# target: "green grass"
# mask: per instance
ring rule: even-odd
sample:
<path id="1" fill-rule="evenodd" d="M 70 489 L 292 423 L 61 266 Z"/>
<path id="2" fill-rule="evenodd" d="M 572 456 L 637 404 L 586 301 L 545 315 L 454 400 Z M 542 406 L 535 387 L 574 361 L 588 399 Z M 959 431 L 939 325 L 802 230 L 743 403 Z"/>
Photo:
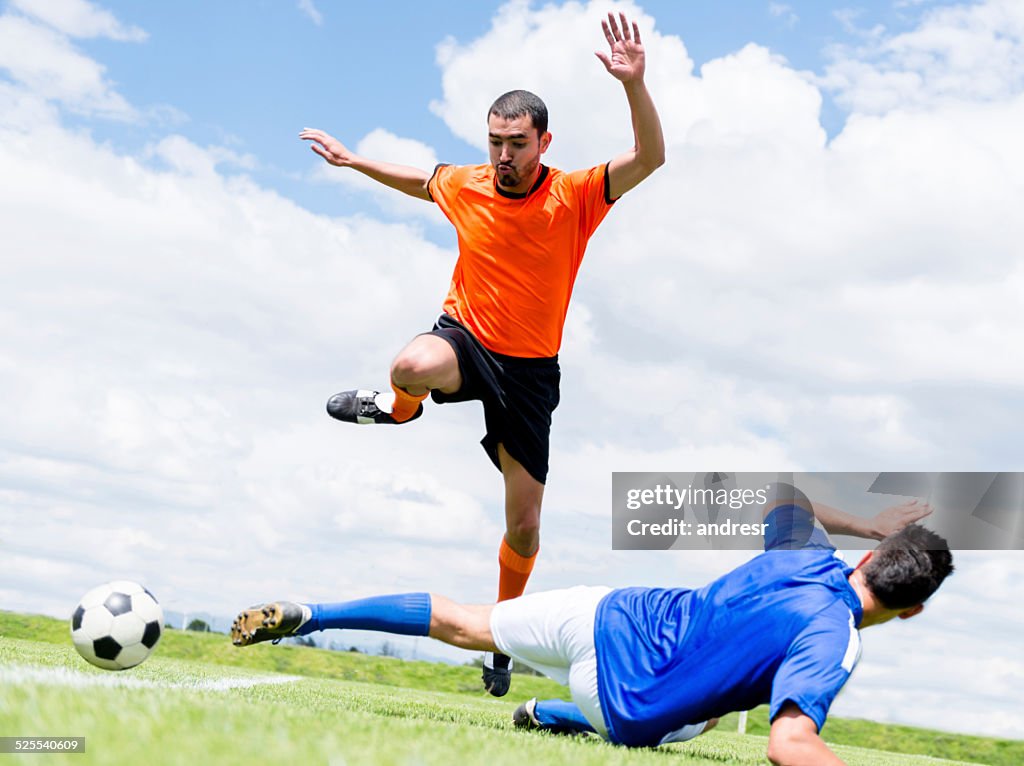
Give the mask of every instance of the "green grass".
<path id="1" fill-rule="evenodd" d="M 513 730 L 509 718 L 516 703 L 531 696 L 565 696 L 565 689 L 545 679 L 515 676 L 512 702 L 492 699 L 481 691 L 476 669 L 287 646 L 232 647 L 224 635 L 166 632 L 155 656 L 138 668 L 115 674 L 92 668 L 74 653 L 63 621 L 0 612 L 0 736 L 86 736 L 85 755 L 0 755 L 0 763 L 125 764 L 287 763 L 370 764 L 486 764 L 490 766 L 533 764 L 610 764 L 614 766 L 725 764 L 763 764 L 766 744 L 764 716 L 754 711 L 747 736 L 736 735 L 734 721 L 690 743 L 651 750 L 626 750 L 592 739 L 578 740 Z M 909 742 L 931 755 L 957 753 L 959 759 L 992 764 L 1024 764 L 1024 742 L 1007 742 L 1001 754 L 1010 760 L 987 759 L 999 752 L 999 740 L 940 734 L 902 727 L 883 727 L 860 721 L 831 721 L 825 735 L 846 762 L 863 766 L 895 766 L 948 763 L 930 758 L 886 752 Z M 299 678 L 286 683 L 269 683 L 280 673 Z"/>
<path id="2" fill-rule="evenodd" d="M 438 663 L 406 661 L 391 657 L 377 657 L 357 653 L 331 651 L 297 646 L 262 644 L 242 650 L 233 646 L 223 634 L 165 630 L 157 650 L 159 657 L 199 661 L 215 665 L 321 678 L 363 682 L 449 692 L 479 693 L 482 689 L 478 670 Z M 53 618 L 0 611 L 0 636 L 26 639 L 70 646 L 68 623 Z M 542 677 L 517 674 L 514 678 L 517 691 L 525 699 L 532 697 L 555 697 L 567 694 L 567 688 Z"/>

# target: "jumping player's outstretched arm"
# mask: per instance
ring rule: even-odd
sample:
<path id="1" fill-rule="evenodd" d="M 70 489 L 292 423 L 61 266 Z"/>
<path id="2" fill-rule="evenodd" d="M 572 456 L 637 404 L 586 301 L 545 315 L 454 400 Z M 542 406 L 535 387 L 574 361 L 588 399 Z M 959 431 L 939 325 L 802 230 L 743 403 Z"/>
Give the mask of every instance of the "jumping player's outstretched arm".
<path id="1" fill-rule="evenodd" d="M 426 188 L 431 174 L 417 168 L 370 160 L 356 154 L 335 138 L 320 129 L 305 128 L 299 134 L 300 138 L 311 142 L 311 149 L 331 164 L 340 167 L 350 167 L 385 185 L 414 197 L 429 201 L 430 196 Z"/>
<path id="2" fill-rule="evenodd" d="M 602 27 L 610 48 L 610 53 L 596 52 L 609 73 L 623 84 L 631 112 L 635 143 L 631 150 L 614 158 L 609 164 L 609 198 L 616 199 L 639 184 L 665 162 L 665 147 L 661 124 L 655 106 L 644 82 L 645 56 L 637 23 L 628 23 L 625 14 L 620 14 L 621 26 L 610 12 L 607 21 L 602 21 Z"/>

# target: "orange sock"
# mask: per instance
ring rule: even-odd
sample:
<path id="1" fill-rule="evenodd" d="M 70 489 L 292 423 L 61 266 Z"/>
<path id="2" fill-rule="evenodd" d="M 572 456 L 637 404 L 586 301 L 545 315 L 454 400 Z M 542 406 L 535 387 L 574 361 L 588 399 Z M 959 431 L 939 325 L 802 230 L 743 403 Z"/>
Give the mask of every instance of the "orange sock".
<path id="1" fill-rule="evenodd" d="M 428 396 L 429 392 L 416 396 L 409 393 L 392 382 L 391 386 L 396 396 L 391 415 L 394 420 L 399 423 L 406 421 L 413 417 L 417 411 L 421 402 Z"/>
<path id="2" fill-rule="evenodd" d="M 499 551 L 499 590 L 498 601 L 508 600 L 522 595 L 533 568 L 539 550 L 529 557 L 522 556 L 514 551 L 503 537 Z"/>

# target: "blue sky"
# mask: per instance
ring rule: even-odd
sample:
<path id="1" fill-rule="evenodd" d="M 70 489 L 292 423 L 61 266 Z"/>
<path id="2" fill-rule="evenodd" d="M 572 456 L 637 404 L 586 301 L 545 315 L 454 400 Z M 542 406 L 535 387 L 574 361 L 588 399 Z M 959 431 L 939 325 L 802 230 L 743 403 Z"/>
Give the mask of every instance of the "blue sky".
<path id="1" fill-rule="evenodd" d="M 141 109 L 170 106 L 175 112 L 155 116 L 144 124 L 89 123 L 98 139 L 109 137 L 122 145 L 140 147 L 171 128 L 200 145 L 223 144 L 258 159 L 252 176 L 314 210 L 327 213 L 338 210 L 339 198 L 297 177 L 307 172 L 310 161 L 295 137 L 302 126 L 318 126 L 350 141 L 378 127 L 431 144 L 445 161 L 473 162 L 479 153 L 455 136 L 428 106 L 442 96 L 435 47 L 449 35 L 462 43 L 486 33 L 501 2 L 395 2 L 382 5 L 311 0 L 314 14 L 292 1 L 271 2 L 165 3 L 112 2 L 107 6 L 124 24 L 143 28 L 149 37 L 141 43 L 96 39 L 79 40 L 80 48 L 102 61 L 120 93 Z M 785 57 L 794 68 L 821 73 L 834 45 L 858 45 L 869 31 L 882 26 L 892 35 L 912 27 L 924 11 L 947 3 L 938 0 L 854 3 L 736 1 L 714 2 L 656 0 L 640 6 L 656 18 L 659 32 L 681 36 L 696 67 L 755 42 Z M 825 93 L 821 121 L 831 136 L 840 130 L 847 114 Z M 355 195 L 347 195 L 345 209 L 365 207 Z M 595 30 L 594 49 L 603 42 Z M 556 113 L 551 129 L 559 129 Z"/>
<path id="2" fill-rule="evenodd" d="M 324 601 L 426 587 L 477 603 L 493 599 L 502 517 L 501 479 L 478 445 L 483 420 L 476 404 L 436 406 L 402 429 L 347 429 L 324 414 L 325 399 L 344 388 L 385 387 L 388 363 L 403 344 L 434 321 L 457 258 L 451 229 L 435 206 L 382 190 L 354 172 L 328 167 L 296 138 L 309 124 L 403 162 L 478 161 L 487 103 L 509 86 L 539 90 L 552 108 L 552 165 L 584 168 L 630 146 L 626 99 L 596 60 L 601 4 L 384 3 L 355 11 L 323 2 L 177 3 L 0 0 L 0 375 L 0 608 L 66 615 L 88 585 L 121 578 L 140 580 L 174 610 L 223 616 L 262 598 Z M 610 551 L 609 479 L 612 471 L 1000 471 L 1021 467 L 1024 376 L 1023 344 L 1024 242 L 1024 5 L 1017 0 L 979 0 L 965 3 L 652 3 L 643 4 L 649 83 L 665 125 L 667 164 L 615 206 L 591 241 L 575 289 L 562 343 L 562 399 L 555 416 L 541 555 L 529 586 L 701 584 L 744 559 L 744 552 Z M 867 634 L 863 666 L 837 703 L 836 714 L 978 732 L 1020 735 L 1021 552 L 968 552 L 922 618 Z M 280 562 L 239 575 L 229 544 L 241 535 L 254 559 Z"/>

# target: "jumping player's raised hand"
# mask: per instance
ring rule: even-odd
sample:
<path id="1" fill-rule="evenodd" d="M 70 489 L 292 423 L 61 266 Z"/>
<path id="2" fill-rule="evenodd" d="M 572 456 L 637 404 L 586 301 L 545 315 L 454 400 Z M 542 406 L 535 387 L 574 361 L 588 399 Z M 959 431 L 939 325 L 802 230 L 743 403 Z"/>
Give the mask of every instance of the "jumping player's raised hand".
<path id="1" fill-rule="evenodd" d="M 602 28 L 610 48 L 610 53 L 596 52 L 595 54 L 602 62 L 609 73 L 622 83 L 643 79 L 645 68 L 645 56 L 637 23 L 628 21 L 624 13 L 620 13 L 621 29 L 613 14 L 609 12 L 607 21 L 602 20 Z"/>
<path id="2" fill-rule="evenodd" d="M 325 132 L 317 129 L 305 128 L 299 134 L 300 139 L 310 141 L 310 146 L 313 151 L 325 159 L 328 163 L 340 167 L 350 166 L 355 155 L 339 141 Z"/>

